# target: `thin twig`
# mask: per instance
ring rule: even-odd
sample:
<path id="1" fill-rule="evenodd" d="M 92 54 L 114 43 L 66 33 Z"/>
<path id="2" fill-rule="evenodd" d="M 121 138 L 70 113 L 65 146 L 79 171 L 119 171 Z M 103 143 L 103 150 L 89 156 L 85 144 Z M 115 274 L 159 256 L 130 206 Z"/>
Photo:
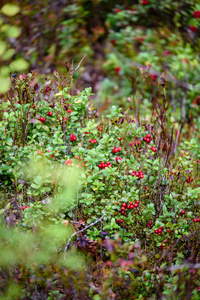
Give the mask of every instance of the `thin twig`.
<path id="1" fill-rule="evenodd" d="M 83 226 L 87 226 L 85 224 L 75 221 L 69 221 L 72 223 L 79 224 Z"/>
<path id="2" fill-rule="evenodd" d="M 90 227 L 101 221 L 103 219 L 104 215 L 102 215 L 102 217 L 94 222 L 90 224 L 83 229 L 72 234 L 67 243 L 67 244 L 64 249 L 64 252 L 66 252 L 73 237 L 78 234 L 84 231 Z"/>
<path id="3" fill-rule="evenodd" d="M 76 68 L 75 71 L 79 68 L 82 62 L 86 56 L 85 54 L 83 57 Z"/>

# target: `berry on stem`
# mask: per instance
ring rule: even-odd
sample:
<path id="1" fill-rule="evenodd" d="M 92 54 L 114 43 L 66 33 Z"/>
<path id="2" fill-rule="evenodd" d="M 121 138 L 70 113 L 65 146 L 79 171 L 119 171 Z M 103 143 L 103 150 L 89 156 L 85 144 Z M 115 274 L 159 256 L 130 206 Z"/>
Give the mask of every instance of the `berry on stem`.
<path id="1" fill-rule="evenodd" d="M 73 141 L 71 142 L 76 141 L 77 138 L 75 134 L 71 134 L 70 137 L 70 141 Z"/>

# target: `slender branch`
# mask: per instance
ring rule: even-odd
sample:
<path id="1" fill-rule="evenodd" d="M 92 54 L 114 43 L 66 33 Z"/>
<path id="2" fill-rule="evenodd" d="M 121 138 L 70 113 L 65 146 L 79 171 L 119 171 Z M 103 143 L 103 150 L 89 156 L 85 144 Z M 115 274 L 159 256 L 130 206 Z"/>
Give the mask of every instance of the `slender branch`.
<path id="1" fill-rule="evenodd" d="M 79 68 L 82 62 L 86 56 L 85 54 L 83 57 L 76 68 L 75 71 Z"/>
<path id="2" fill-rule="evenodd" d="M 67 244 L 64 249 L 64 252 L 66 252 L 72 239 L 75 235 L 77 235 L 82 232 L 89 228 L 90 227 L 101 221 L 103 219 L 104 215 L 102 215 L 102 217 L 94 222 L 90 224 L 83 229 L 74 233 L 75 234 L 72 234 L 67 243 Z"/>

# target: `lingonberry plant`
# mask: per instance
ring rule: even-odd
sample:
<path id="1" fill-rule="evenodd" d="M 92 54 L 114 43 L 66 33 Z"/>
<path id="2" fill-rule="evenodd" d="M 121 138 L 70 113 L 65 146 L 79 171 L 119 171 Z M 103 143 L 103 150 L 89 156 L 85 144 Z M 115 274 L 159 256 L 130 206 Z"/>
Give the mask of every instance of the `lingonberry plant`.
<path id="1" fill-rule="evenodd" d="M 173 264 L 179 264 L 190 256 L 193 264 L 199 260 L 199 201 L 200 193 L 197 143 L 195 139 L 178 144 L 178 135 L 173 130 L 168 117 L 168 105 L 166 93 L 165 80 L 161 81 L 155 106 L 150 120 L 136 120 L 129 111 L 125 112 L 113 106 L 110 113 L 99 120 L 90 102 L 91 89 L 87 88 L 81 92 L 75 93 L 72 87 L 73 78 L 69 69 L 65 74 L 61 75 L 54 71 L 55 82 L 48 80 L 39 88 L 38 84 L 33 84 L 34 73 L 12 77 L 12 86 L 0 103 L 0 136 L 1 146 L 0 168 L 1 190 L 3 194 L 1 205 L 4 220 L 17 212 L 17 227 L 38 232 L 43 219 L 49 219 L 54 224 L 65 222 L 74 222 L 84 227 L 86 236 L 81 236 L 76 245 L 94 243 L 104 236 L 105 247 L 100 243 L 99 253 L 104 260 L 113 253 L 119 239 L 122 253 L 117 253 L 115 259 L 132 256 L 130 263 L 124 262 L 125 270 L 120 264 L 119 277 L 125 279 L 129 275 L 143 298 L 155 295 L 171 295 L 168 286 L 176 279 L 175 275 L 165 275 L 160 283 L 155 268 L 173 268 Z M 135 266 L 141 277 L 141 282 L 137 283 L 131 266 L 136 263 L 133 259 L 141 254 L 141 265 Z M 199 279 L 194 276 L 193 289 L 199 285 Z M 72 182 L 74 177 L 70 178 L 71 174 L 76 174 L 75 184 Z M 66 192 L 71 200 L 65 203 Z M 159 290 L 154 286 L 154 282 L 159 285 Z M 185 288 L 182 293 L 187 293 Z M 10 209 L 6 208 L 9 203 Z"/>

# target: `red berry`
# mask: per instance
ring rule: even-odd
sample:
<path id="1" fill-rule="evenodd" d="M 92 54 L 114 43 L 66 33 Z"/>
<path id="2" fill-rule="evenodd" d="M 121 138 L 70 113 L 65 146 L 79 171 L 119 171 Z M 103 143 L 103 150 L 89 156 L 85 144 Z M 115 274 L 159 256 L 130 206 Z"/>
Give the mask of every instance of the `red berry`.
<path id="1" fill-rule="evenodd" d="M 160 236 L 163 234 L 160 232 L 157 234 Z"/>
<path id="2" fill-rule="evenodd" d="M 130 205 L 127 205 L 127 209 L 130 209 Z"/>
<path id="3" fill-rule="evenodd" d="M 145 137 L 143 137 L 143 141 L 146 141 L 148 139 Z"/>
<path id="4" fill-rule="evenodd" d="M 136 203 L 135 202 L 134 207 L 138 207 L 138 204 Z"/>
<path id="5" fill-rule="evenodd" d="M 119 146 L 118 149 L 118 151 L 121 151 L 122 150 L 122 146 Z"/>
<path id="6" fill-rule="evenodd" d="M 99 127 L 98 130 L 101 131 L 102 131 L 102 127 Z"/>
<path id="7" fill-rule="evenodd" d="M 196 222 L 197 222 L 197 218 L 193 218 L 193 221 Z"/>
<path id="8" fill-rule="evenodd" d="M 134 207 L 134 205 L 130 205 L 130 209 L 133 209 Z"/>
<path id="9" fill-rule="evenodd" d="M 122 137 L 118 138 L 119 141 L 123 140 L 122 139 Z"/>
<path id="10" fill-rule="evenodd" d="M 118 148 L 114 148 L 112 151 L 113 153 L 117 153 L 118 152 Z"/>
<path id="11" fill-rule="evenodd" d="M 143 5 L 148 5 L 149 3 L 149 1 L 147 0 L 142 0 L 141 3 Z"/>
<path id="12" fill-rule="evenodd" d="M 115 8 L 114 10 L 117 14 L 118 13 L 121 11 L 119 8 Z"/>
<path id="13" fill-rule="evenodd" d="M 189 29 L 193 32 L 198 32 L 198 27 L 191 25 L 190 24 Z"/>
<path id="14" fill-rule="evenodd" d="M 122 219 L 121 218 L 120 223 L 123 223 L 125 221 Z"/>
<path id="15" fill-rule="evenodd" d="M 26 208 L 30 208 L 29 204 L 27 207 L 26 205 Z"/>
<path id="16" fill-rule="evenodd" d="M 146 138 L 151 138 L 151 136 L 152 135 L 148 134 L 147 133 Z"/>
<path id="17" fill-rule="evenodd" d="M 121 211 L 125 211 L 127 209 L 123 206 L 121 209 Z"/>
<path id="18" fill-rule="evenodd" d="M 161 227 L 159 230 L 158 228 L 158 232 L 162 232 L 162 231 Z"/>
<path id="19" fill-rule="evenodd" d="M 48 114 L 48 116 L 52 116 L 53 114 L 53 112 L 49 111 Z"/>
<path id="20" fill-rule="evenodd" d="M 25 210 L 26 206 L 22 206 L 22 210 Z"/>
<path id="21" fill-rule="evenodd" d="M 70 137 L 70 141 L 75 141 L 77 138 L 75 134 L 71 134 Z"/>
<path id="22" fill-rule="evenodd" d="M 150 143 L 150 138 L 146 138 L 146 142 L 149 143 Z"/>
<path id="23" fill-rule="evenodd" d="M 136 204 L 139 204 L 139 201 L 137 199 Z"/>
<path id="24" fill-rule="evenodd" d="M 125 203 L 123 203 L 122 206 L 125 207 L 128 205 Z"/>
<path id="25" fill-rule="evenodd" d="M 41 150 L 38 150 L 37 153 L 38 155 L 42 156 L 43 154 Z"/>
<path id="26" fill-rule="evenodd" d="M 185 211 L 183 210 L 182 209 L 181 214 L 185 214 Z"/>
<path id="27" fill-rule="evenodd" d="M 118 164 L 120 160 L 121 162 L 123 159 L 124 158 L 116 157 L 115 159 Z"/>
<path id="28" fill-rule="evenodd" d="M 130 202 L 129 205 L 133 205 L 133 202 Z"/>

